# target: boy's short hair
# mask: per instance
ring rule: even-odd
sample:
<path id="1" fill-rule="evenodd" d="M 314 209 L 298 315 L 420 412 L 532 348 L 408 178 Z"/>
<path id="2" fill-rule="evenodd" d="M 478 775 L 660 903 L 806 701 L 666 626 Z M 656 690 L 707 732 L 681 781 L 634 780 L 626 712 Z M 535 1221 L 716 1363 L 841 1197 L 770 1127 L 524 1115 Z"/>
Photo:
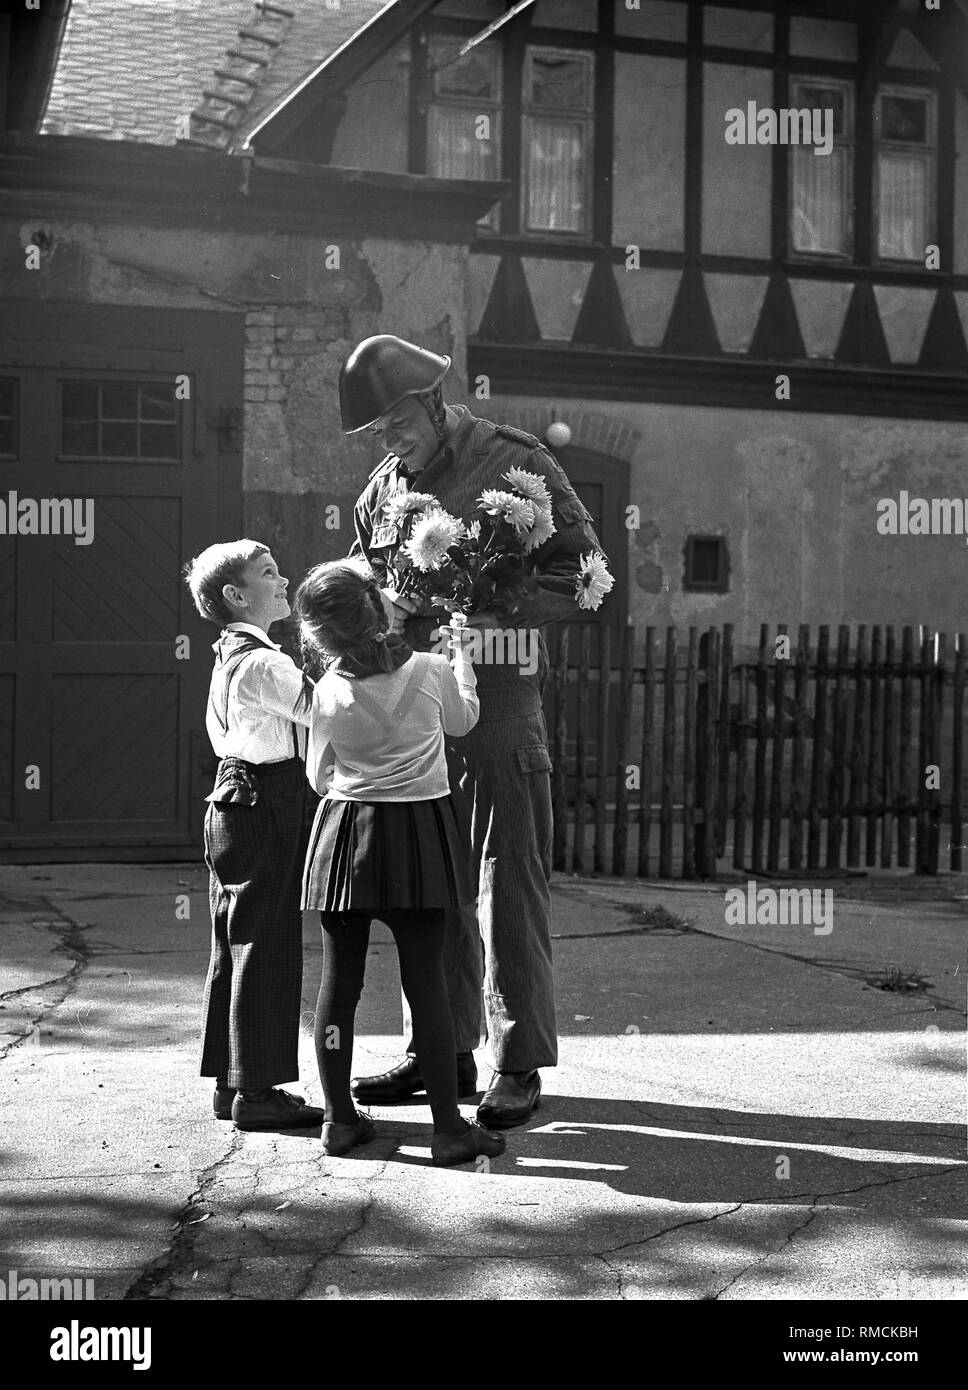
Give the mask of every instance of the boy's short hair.
<path id="1" fill-rule="evenodd" d="M 233 620 L 233 613 L 225 603 L 222 591 L 224 585 L 242 583 L 246 566 L 261 555 L 270 553 L 270 547 L 246 538 L 235 541 L 213 544 L 191 560 L 184 568 L 184 577 L 192 596 L 196 609 L 201 617 L 218 624 L 223 624 Z"/>

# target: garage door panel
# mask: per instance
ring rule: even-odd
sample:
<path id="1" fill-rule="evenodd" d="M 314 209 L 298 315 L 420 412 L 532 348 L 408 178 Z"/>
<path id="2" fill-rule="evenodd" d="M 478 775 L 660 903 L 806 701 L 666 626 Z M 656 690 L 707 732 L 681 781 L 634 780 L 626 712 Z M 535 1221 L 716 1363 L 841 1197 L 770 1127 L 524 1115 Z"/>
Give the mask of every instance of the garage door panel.
<path id="1" fill-rule="evenodd" d="M 69 537 L 56 538 L 53 604 L 53 640 L 136 641 L 150 631 L 177 633 L 180 607 L 178 544 L 181 514 L 180 499 L 100 497 L 94 501 L 94 539 L 90 545 L 79 546 Z"/>
<path id="2" fill-rule="evenodd" d="M 178 813 L 178 767 L 177 762 L 179 683 L 177 676 L 82 676 L 56 677 L 53 682 L 52 813 L 53 821 L 113 821 L 176 820 Z"/>

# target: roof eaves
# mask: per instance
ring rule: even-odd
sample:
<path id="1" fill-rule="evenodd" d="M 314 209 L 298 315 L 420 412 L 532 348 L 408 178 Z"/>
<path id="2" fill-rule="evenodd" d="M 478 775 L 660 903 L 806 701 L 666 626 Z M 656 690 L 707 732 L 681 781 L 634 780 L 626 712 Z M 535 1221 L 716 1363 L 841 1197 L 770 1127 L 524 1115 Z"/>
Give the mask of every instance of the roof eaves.
<path id="1" fill-rule="evenodd" d="M 390 0 L 387 4 L 281 97 L 264 115 L 249 133 L 240 147 L 243 152 L 251 152 L 254 143 L 261 137 L 265 138 L 272 129 L 281 136 L 293 128 L 316 104 L 311 93 L 313 86 L 326 80 L 326 99 L 337 95 L 367 67 L 386 52 L 428 12 L 438 4 L 440 0 Z"/>

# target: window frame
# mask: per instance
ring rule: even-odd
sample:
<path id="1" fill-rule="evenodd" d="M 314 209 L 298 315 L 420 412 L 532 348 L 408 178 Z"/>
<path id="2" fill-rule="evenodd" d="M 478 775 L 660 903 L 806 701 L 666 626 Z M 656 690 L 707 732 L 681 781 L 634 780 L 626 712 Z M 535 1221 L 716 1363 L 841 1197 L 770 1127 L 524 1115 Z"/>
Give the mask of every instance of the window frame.
<path id="1" fill-rule="evenodd" d="M 939 183 L 938 172 L 940 153 L 939 93 L 936 87 L 926 85 L 921 87 L 894 81 L 887 81 L 877 86 L 874 98 L 875 112 L 883 96 L 890 96 L 925 98 L 928 111 L 928 128 L 930 139 L 920 146 L 912 142 L 885 140 L 878 135 L 878 120 L 872 120 L 871 196 L 872 216 L 871 239 L 871 264 L 900 268 L 909 268 L 924 264 L 924 251 L 919 257 L 905 258 L 885 255 L 880 252 L 880 171 L 879 151 L 884 148 L 902 150 L 923 149 L 929 156 L 929 184 L 927 198 L 925 246 L 937 243 L 939 231 Z"/>
<path id="2" fill-rule="evenodd" d="M 682 590 L 688 593 L 726 594 L 730 592 L 729 583 L 731 568 L 727 536 L 708 533 L 687 533 L 683 549 Z M 705 543 L 714 542 L 717 547 L 717 572 L 715 580 L 707 581 L 698 580 L 692 577 L 695 565 L 695 548 L 697 542 Z"/>
<path id="3" fill-rule="evenodd" d="M 846 196 L 846 250 L 842 252 L 801 250 L 794 247 L 794 229 L 796 178 L 796 158 L 793 150 L 810 149 L 810 158 L 823 158 L 812 153 L 812 146 L 787 146 L 787 213 L 786 248 L 788 261 L 800 263 L 847 265 L 856 264 L 856 218 L 855 214 L 858 182 L 858 142 L 857 137 L 858 97 L 856 80 L 837 74 L 828 76 L 815 73 L 804 73 L 800 70 L 791 73 L 789 81 L 789 109 L 802 109 L 797 97 L 797 88 L 802 85 L 843 90 L 846 94 L 849 136 L 834 137 L 834 147 L 847 148 L 850 152 L 849 175 Z"/>
<path id="4" fill-rule="evenodd" d="M 426 35 L 426 104 L 423 113 L 423 168 L 430 176 L 445 177 L 433 172 L 431 141 L 431 111 L 435 106 L 490 116 L 492 125 L 491 141 L 495 154 L 495 170 L 489 177 L 499 179 L 503 176 L 504 158 L 504 138 L 505 52 L 499 38 L 485 41 L 479 47 L 496 53 L 495 67 L 497 95 L 480 101 L 451 94 L 440 94 L 435 91 L 436 74 L 434 52 L 435 47 L 445 45 L 458 49 L 466 36 L 434 29 Z M 477 224 L 480 234 L 501 234 L 503 206 L 499 203 Z"/>
<path id="5" fill-rule="evenodd" d="M 518 187 L 520 235 L 531 240 L 561 240 L 583 243 L 590 242 L 594 238 L 596 189 L 594 175 L 596 148 L 596 52 L 588 47 L 573 47 L 541 42 L 527 42 L 524 47 L 521 75 L 520 145 L 521 155 Z M 579 229 L 560 229 L 536 228 L 528 226 L 529 192 L 525 134 L 529 118 L 542 115 L 582 124 L 585 143 L 582 189 L 583 227 Z M 566 58 L 577 57 L 587 62 L 589 69 L 589 105 L 583 112 L 563 110 L 555 112 L 532 108 L 528 99 L 531 60 L 536 53 Z"/>

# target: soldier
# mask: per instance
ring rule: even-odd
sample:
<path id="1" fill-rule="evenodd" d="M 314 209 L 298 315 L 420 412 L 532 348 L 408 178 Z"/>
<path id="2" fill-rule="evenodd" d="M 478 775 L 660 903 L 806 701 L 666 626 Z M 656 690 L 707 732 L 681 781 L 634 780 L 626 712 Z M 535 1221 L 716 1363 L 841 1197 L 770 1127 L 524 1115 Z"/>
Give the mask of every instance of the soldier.
<path id="1" fill-rule="evenodd" d="M 552 828 L 549 757 L 541 694 L 548 667 L 546 647 L 538 634 L 539 662 L 531 674 L 514 665 L 482 664 L 477 671 L 481 717 L 474 731 L 450 746 L 452 783 L 459 777 L 471 817 L 472 869 L 479 883 L 478 907 L 464 910 L 452 925 L 448 972 L 456 1038 L 459 1096 L 476 1093 L 477 1075 L 472 1052 L 480 1040 L 483 939 L 483 1004 L 493 1076 L 476 1114 L 481 1123 L 496 1129 L 525 1123 L 540 1102 L 540 1068 L 558 1063 L 551 943 L 550 881 Z M 524 599 L 515 622 L 529 631 L 573 615 L 581 554 L 601 548 L 588 514 L 558 463 L 536 437 L 474 417 L 465 407 L 445 405 L 441 383 L 451 360 L 388 334 L 360 342 L 343 365 L 339 381 L 342 426 L 347 435 L 370 428 L 390 452 L 372 473 L 355 509 L 356 538 L 351 553 L 365 557 L 379 577 L 392 627 L 417 648 L 426 648 L 440 619 L 419 616 L 413 603 L 394 592 L 387 572 L 400 541 L 397 523 L 383 515 L 384 504 L 419 475 L 418 490 L 432 493 L 449 512 L 467 522 L 479 516 L 475 506 L 484 488 L 506 488 L 507 469 L 518 466 L 543 478 L 552 497 L 556 533 L 533 553 L 536 592 Z M 404 1061 L 380 1076 L 353 1079 L 353 1093 L 363 1103 L 405 1099 L 424 1089 L 411 1041 Z M 493 612 L 472 613 L 468 624 L 483 630 L 501 625 Z"/>

